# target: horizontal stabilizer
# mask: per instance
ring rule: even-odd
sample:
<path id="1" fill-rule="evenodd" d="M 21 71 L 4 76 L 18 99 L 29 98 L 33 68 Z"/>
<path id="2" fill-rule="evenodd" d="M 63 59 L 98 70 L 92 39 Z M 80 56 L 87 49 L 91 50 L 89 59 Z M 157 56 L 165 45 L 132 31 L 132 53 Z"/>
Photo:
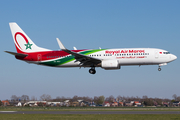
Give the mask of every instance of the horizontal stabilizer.
<path id="1" fill-rule="evenodd" d="M 25 57 L 29 55 L 26 54 L 18 53 L 8 51 L 4 51 L 4 52 L 17 56 L 21 57 Z"/>

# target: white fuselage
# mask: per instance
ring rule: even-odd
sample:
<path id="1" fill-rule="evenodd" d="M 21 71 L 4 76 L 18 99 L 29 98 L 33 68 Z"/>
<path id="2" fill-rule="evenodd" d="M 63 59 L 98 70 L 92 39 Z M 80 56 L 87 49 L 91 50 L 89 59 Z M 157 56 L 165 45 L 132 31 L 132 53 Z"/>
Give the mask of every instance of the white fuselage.
<path id="1" fill-rule="evenodd" d="M 108 49 L 93 53 L 88 55 L 88 56 L 96 58 L 103 60 L 117 60 L 119 65 L 121 66 L 132 65 L 164 65 L 176 59 L 177 57 L 174 55 L 169 53 L 168 51 L 160 49 L 150 48 L 125 48 L 123 49 Z M 72 61 L 63 65 L 58 66 L 60 67 L 75 67 L 79 66 L 79 62 L 76 62 Z"/>

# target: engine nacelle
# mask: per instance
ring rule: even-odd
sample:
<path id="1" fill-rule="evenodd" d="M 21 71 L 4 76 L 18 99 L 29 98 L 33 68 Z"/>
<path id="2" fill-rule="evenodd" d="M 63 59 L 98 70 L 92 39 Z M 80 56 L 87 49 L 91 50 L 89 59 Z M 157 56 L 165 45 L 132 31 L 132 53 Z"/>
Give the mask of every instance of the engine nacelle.
<path id="1" fill-rule="evenodd" d="M 117 60 L 103 60 L 101 63 L 101 67 L 106 70 L 119 69 L 120 69 L 120 66 Z"/>

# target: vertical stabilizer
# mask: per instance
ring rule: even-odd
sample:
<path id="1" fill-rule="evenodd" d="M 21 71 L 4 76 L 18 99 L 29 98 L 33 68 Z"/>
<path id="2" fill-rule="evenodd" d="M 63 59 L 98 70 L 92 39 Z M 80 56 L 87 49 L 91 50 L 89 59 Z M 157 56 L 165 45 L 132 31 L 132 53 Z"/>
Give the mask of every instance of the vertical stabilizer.
<path id="1" fill-rule="evenodd" d="M 9 23 L 12 34 L 16 48 L 18 53 L 28 53 L 35 52 L 46 51 L 50 51 L 47 49 L 45 49 L 37 46 L 26 34 L 16 23 L 12 22 L 13 23 Z"/>

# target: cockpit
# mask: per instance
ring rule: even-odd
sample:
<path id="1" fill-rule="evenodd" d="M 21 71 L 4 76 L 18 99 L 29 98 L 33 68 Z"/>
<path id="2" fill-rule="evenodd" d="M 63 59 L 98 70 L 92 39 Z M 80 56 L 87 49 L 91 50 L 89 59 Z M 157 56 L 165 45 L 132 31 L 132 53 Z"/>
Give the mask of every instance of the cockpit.
<path id="1" fill-rule="evenodd" d="M 170 54 L 170 52 L 163 52 L 163 54 Z"/>

